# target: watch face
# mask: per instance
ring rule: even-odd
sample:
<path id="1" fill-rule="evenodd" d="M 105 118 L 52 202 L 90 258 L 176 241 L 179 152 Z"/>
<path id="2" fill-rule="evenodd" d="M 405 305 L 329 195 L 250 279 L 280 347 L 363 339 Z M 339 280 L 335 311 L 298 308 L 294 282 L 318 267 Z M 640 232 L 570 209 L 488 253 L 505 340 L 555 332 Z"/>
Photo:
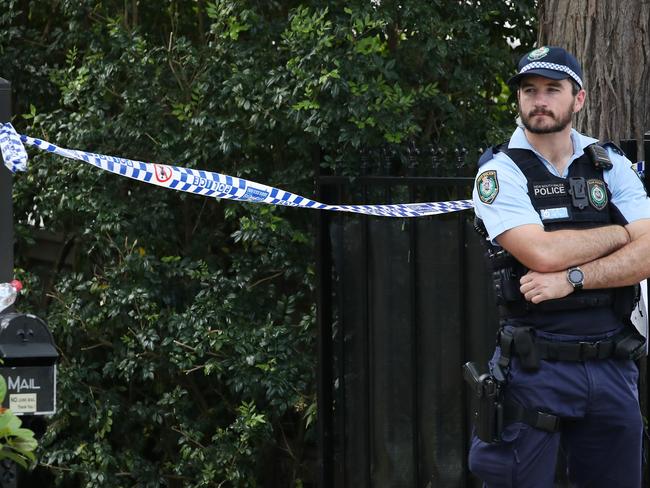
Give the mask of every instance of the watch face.
<path id="1" fill-rule="evenodd" d="M 574 284 L 581 284 L 584 278 L 584 275 L 582 271 L 578 269 L 573 269 L 569 272 L 568 277 L 569 281 Z"/>

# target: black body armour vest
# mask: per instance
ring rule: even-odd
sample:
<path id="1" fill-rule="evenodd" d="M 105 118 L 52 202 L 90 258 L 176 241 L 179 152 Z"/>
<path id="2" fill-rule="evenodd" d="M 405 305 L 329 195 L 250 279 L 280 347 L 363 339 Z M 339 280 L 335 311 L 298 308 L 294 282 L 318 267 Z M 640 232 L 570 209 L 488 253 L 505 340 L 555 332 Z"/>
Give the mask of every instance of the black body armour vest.
<path id="1" fill-rule="evenodd" d="M 537 304 L 526 301 L 519 291 L 519 279 L 529 270 L 504 249 L 491 245 L 488 240 L 488 259 L 492 272 L 501 318 L 513 325 L 531 326 L 549 332 L 577 335 L 594 335 L 618 329 L 628 320 L 635 303 L 637 290 L 633 287 L 591 290 L 576 290 L 565 298 L 550 300 Z M 603 179 L 603 167 L 612 166 L 605 153 L 605 160 L 590 157 L 588 149 L 583 156 L 572 162 L 566 179 L 552 175 L 534 153 L 524 149 L 508 149 L 507 144 L 493 148 L 493 152 L 502 151 L 516 163 L 528 181 L 528 194 L 533 206 L 540 216 L 546 231 L 562 229 L 583 229 L 615 224 L 623 225 L 627 223 L 622 215 L 610 201 L 611 195 Z M 598 147 L 601 158 L 603 148 Z M 484 162 L 482 157 L 479 166 Z"/>

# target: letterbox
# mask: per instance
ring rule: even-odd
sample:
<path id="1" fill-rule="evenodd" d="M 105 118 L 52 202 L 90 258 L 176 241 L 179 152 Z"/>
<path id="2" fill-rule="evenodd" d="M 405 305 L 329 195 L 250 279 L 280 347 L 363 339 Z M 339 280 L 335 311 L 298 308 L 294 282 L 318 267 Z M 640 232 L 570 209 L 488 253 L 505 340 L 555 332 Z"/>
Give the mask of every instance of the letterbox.
<path id="1" fill-rule="evenodd" d="M 0 373 L 7 383 L 7 393 L 2 407 L 9 408 L 15 415 L 49 415 L 56 412 L 56 366 L 58 355 L 52 335 L 43 320 L 31 314 L 5 313 L 0 315 Z"/>

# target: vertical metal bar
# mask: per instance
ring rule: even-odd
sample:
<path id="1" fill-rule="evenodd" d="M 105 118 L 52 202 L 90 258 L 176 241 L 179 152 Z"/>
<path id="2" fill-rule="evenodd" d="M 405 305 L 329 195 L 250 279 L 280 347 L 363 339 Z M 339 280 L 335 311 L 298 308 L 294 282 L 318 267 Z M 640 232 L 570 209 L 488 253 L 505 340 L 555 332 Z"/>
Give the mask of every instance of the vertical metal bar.
<path id="1" fill-rule="evenodd" d="M 422 465 L 421 454 L 420 398 L 420 362 L 421 354 L 418 325 L 418 302 L 417 298 L 418 284 L 418 270 L 416 262 L 417 252 L 417 219 L 409 219 L 407 223 L 409 230 L 409 246 L 408 255 L 409 277 L 409 318 L 412 371 L 412 399 L 413 405 L 412 420 L 412 439 L 414 475 L 415 486 L 422 486 L 421 477 Z M 415 177 L 417 166 L 417 156 L 419 151 L 412 140 L 407 150 L 408 156 L 408 177 Z M 408 183 L 408 193 L 409 203 L 415 202 L 416 198 L 415 187 L 413 183 Z"/>
<path id="2" fill-rule="evenodd" d="M 338 279 L 336 291 L 337 304 L 337 330 L 334 342 L 333 349 L 338 366 L 335 379 L 337 386 L 334 409 L 338 443 L 340 460 L 335 467 L 337 471 L 336 479 L 342 482 L 341 488 L 347 487 L 346 464 L 348 447 L 347 442 L 347 431 L 348 403 L 346 395 L 346 369 L 347 365 L 345 336 L 347 332 L 347 322 L 345 301 L 347 280 L 344 262 L 345 256 L 345 238 L 344 234 L 345 218 L 339 213 L 336 217 L 339 223 L 339 230 L 337 242 L 338 250 L 341 250 L 341 265 L 338 271 Z M 343 203 L 343 182 L 336 185 L 336 203 Z"/>
<path id="3" fill-rule="evenodd" d="M 459 266 L 459 284 L 458 291 L 460 298 L 459 302 L 460 308 L 459 312 L 460 350 L 462 352 L 463 358 L 467 357 L 467 347 L 466 343 L 467 333 L 467 319 L 466 308 L 468 305 L 466 298 L 468 294 L 466 275 L 467 267 L 466 263 L 467 257 L 467 238 L 465 220 L 465 212 L 457 212 L 458 226 Z M 463 441 L 462 461 L 463 471 L 465 475 L 462 480 L 462 487 L 468 486 L 469 481 L 467 478 L 467 455 L 469 448 L 469 438 L 470 434 L 467 430 L 467 425 L 464 421 L 461 427 L 463 431 L 462 437 Z M 466 409 L 468 404 L 467 391 L 461 378 L 460 367 L 456 367 L 456 373 L 461 389 L 462 404 Z"/>
<path id="4" fill-rule="evenodd" d="M 369 288 L 370 284 L 369 275 L 369 216 L 362 214 L 361 219 L 362 223 L 361 246 L 363 250 L 362 270 L 363 276 L 362 298 L 363 321 L 362 326 L 363 336 L 360 340 L 363 345 L 363 352 L 364 370 L 361 375 L 363 386 L 363 393 L 364 403 L 363 408 L 366 420 L 365 429 L 365 452 L 363 457 L 367 464 L 362 467 L 364 474 L 364 483 L 363 488 L 370 488 L 372 484 L 372 461 L 374 440 L 373 435 L 374 417 L 372 409 L 374 403 L 372 397 L 373 393 L 372 382 L 374 375 L 371 371 L 372 365 L 371 350 L 371 334 L 369 316 Z M 363 179 L 362 188 L 362 204 L 369 204 L 367 182 Z M 362 160 L 362 176 L 366 176 L 368 172 L 368 162 Z"/>
<path id="5" fill-rule="evenodd" d="M 417 282 L 418 276 L 416 263 L 417 243 L 417 236 L 416 219 L 409 219 L 408 223 L 409 229 L 409 297 L 410 301 L 409 310 L 409 315 L 411 342 L 412 380 L 413 409 L 412 418 L 413 419 L 412 426 L 414 465 L 415 472 L 414 474 L 415 486 L 421 486 L 420 474 L 421 468 L 420 447 L 420 405 L 419 364 L 421 355 L 418 326 L 417 313 L 418 302 L 417 299 Z M 409 202 L 415 202 L 415 193 L 412 183 L 408 185 Z"/>
<path id="6" fill-rule="evenodd" d="M 318 292 L 317 318 L 319 331 L 317 343 L 318 351 L 317 405 L 318 411 L 318 436 L 320 443 L 320 459 L 319 488 L 332 488 L 333 465 L 332 460 L 332 417 L 333 413 L 332 402 L 332 312 L 331 293 L 332 289 L 331 278 L 331 247 L 328 241 L 329 216 L 323 211 L 318 213 L 317 236 L 317 260 Z"/>
<path id="7" fill-rule="evenodd" d="M 318 488 L 331 488 L 333 484 L 332 418 L 333 414 L 332 395 L 332 361 L 333 357 L 332 338 L 332 253 L 329 235 L 330 217 L 329 212 L 319 211 L 316 214 L 316 262 L 317 284 L 317 316 L 318 334 L 317 345 L 318 353 L 317 386 L 318 436 L 319 447 Z M 316 193 L 319 201 L 325 201 L 319 177 L 320 173 L 320 154 L 315 149 L 314 158 L 316 173 Z"/>
<path id="8" fill-rule="evenodd" d="M 10 171 L 2 164 L 0 164 L 0 282 L 9 282 L 13 277 L 13 268 L 14 264 L 13 249 L 13 213 L 12 190 L 12 176 Z M 0 78 L 0 123 L 9 122 L 11 118 L 11 82 Z"/>

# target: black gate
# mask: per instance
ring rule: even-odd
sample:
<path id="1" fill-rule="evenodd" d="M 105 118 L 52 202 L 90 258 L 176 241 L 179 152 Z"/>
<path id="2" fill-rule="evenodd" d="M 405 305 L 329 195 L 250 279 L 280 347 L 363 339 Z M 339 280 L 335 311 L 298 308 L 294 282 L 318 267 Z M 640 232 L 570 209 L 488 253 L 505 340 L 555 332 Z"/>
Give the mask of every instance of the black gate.
<path id="1" fill-rule="evenodd" d="M 485 364 L 493 348 L 497 325 L 491 284 L 483 260 L 483 248 L 473 228 L 473 211 L 463 211 L 438 216 L 404 219 L 321 212 L 318 217 L 319 335 L 319 391 L 320 488 L 440 488 L 481 486 L 467 470 L 466 458 L 470 429 L 466 397 L 468 393 L 460 374 L 460 365 L 470 359 Z M 474 172 L 460 161 L 456 171 L 461 177 L 415 175 L 421 169 L 411 156 L 401 167 L 406 176 L 391 176 L 392 159 L 380 156 L 384 164 L 369 175 L 368 165 L 360 162 L 362 176 L 355 179 L 330 175 L 318 176 L 318 200 L 328 203 L 390 203 L 447 201 L 470 198 Z M 642 374 L 642 404 L 646 404 L 645 374 Z"/>
<path id="2" fill-rule="evenodd" d="M 486 362 L 493 345 L 497 321 L 492 308 L 491 288 L 482 258 L 483 249 L 472 227 L 472 213 L 466 211 L 437 216 L 408 219 L 372 217 L 321 212 L 319 224 L 320 338 L 319 391 L 322 448 L 321 487 L 395 488 L 470 486 L 465 459 L 469 434 L 465 388 L 460 375 L 460 365 L 469 358 Z M 470 198 L 473 177 L 411 176 L 389 176 L 384 165 L 381 175 L 364 175 L 351 184 L 348 178 L 333 176 L 319 177 L 319 198 L 329 203 L 400 203 L 408 201 L 444 201 Z M 414 174 L 414 164 L 404 169 Z"/>

